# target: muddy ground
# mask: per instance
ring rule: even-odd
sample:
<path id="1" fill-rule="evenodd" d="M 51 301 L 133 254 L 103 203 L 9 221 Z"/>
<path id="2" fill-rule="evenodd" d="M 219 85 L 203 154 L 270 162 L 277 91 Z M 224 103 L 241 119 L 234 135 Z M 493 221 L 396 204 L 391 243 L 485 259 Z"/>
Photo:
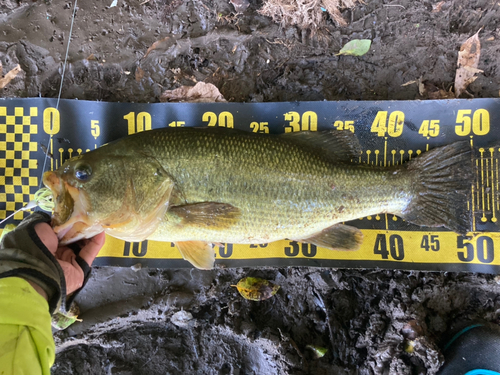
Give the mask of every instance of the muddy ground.
<path id="1" fill-rule="evenodd" d="M 98 268 L 79 298 L 83 321 L 56 336 L 58 352 L 53 374 L 422 374 L 435 374 L 443 360 L 439 347 L 446 332 L 457 320 L 478 318 L 497 323 L 500 312 L 500 287 L 493 275 L 305 268 L 221 269 L 212 271 Z M 454 81 L 457 55 L 461 43 L 480 29 L 482 47 L 479 68 L 485 72 L 468 88 L 471 97 L 498 97 L 500 86 L 499 33 L 500 3 L 490 0 L 410 1 L 370 0 L 342 13 L 349 26 L 339 28 L 325 15 L 325 24 L 314 33 L 293 27 L 281 27 L 257 12 L 263 3 L 253 0 L 244 14 L 235 14 L 233 5 L 225 0 L 119 0 L 114 8 L 109 0 L 79 0 L 62 97 L 106 101 L 158 102 L 162 91 L 198 81 L 212 82 L 229 101 L 269 101 L 425 99 L 429 92 L 420 95 L 416 84 L 401 86 L 406 82 L 421 78 L 430 90 L 449 89 Z M 0 59 L 6 72 L 19 63 L 23 71 L 0 93 L 2 97 L 57 97 L 73 6 L 70 0 L 0 0 Z M 246 275 L 264 277 L 282 286 L 275 298 L 259 303 L 243 300 L 231 285 Z M 370 52 L 362 57 L 334 56 L 343 44 L 356 37 L 374 40 Z M 405 352 L 404 325 L 413 320 L 421 327 L 414 353 Z M 326 356 L 315 360 L 307 344 L 329 348 Z"/>

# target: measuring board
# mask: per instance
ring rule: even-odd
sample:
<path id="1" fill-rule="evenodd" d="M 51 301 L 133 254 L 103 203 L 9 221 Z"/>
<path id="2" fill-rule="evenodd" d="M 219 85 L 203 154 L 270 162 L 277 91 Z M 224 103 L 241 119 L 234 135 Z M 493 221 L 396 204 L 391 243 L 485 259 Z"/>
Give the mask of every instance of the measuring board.
<path id="1" fill-rule="evenodd" d="M 380 166 L 388 166 L 401 164 L 432 148 L 465 139 L 469 141 L 476 155 L 476 180 L 471 182 L 471 199 L 467 204 L 473 216 L 472 231 L 467 237 L 442 229 L 420 227 L 409 224 L 394 215 L 384 214 L 364 218 L 348 223 L 363 230 L 364 240 L 361 250 L 354 252 L 331 251 L 308 244 L 284 240 L 268 244 L 254 245 L 223 244 L 214 247 L 216 262 L 230 267 L 243 266 L 299 266 L 376 268 L 500 273 L 500 199 L 499 190 L 500 122 L 500 99 L 417 101 L 242 103 L 158 103 L 154 104 L 94 102 L 62 99 L 57 110 L 55 99 L 0 99 L 0 220 L 30 201 L 39 187 L 45 155 L 42 145 L 48 145 L 47 169 L 57 169 L 65 160 L 127 135 L 141 131 L 165 127 L 196 126 L 216 126 L 265 133 L 278 133 L 308 130 L 338 129 L 355 131 L 363 148 L 363 153 L 356 162 Z M 102 266 L 130 266 L 140 262 L 143 266 L 165 268 L 191 267 L 171 243 L 148 241 L 129 243 L 109 237 L 94 264 Z M 28 213 L 20 212 L 9 222 L 18 222 Z"/>

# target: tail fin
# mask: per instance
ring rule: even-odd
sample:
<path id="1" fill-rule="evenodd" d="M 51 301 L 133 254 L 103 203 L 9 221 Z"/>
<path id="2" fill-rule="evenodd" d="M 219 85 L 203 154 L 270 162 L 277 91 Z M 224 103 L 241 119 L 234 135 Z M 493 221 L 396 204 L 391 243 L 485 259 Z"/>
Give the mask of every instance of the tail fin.
<path id="1" fill-rule="evenodd" d="M 460 234 L 464 235 L 471 230 L 471 214 L 467 207 L 467 203 L 470 197 L 471 188 L 474 178 L 471 146 L 465 141 L 461 141 L 445 146 L 436 148 L 412 160 L 408 165 L 408 172 L 412 174 L 414 183 L 413 187 L 414 197 L 410 203 L 402 213 L 402 217 L 409 222 L 420 225 L 435 227 L 443 226 Z"/>

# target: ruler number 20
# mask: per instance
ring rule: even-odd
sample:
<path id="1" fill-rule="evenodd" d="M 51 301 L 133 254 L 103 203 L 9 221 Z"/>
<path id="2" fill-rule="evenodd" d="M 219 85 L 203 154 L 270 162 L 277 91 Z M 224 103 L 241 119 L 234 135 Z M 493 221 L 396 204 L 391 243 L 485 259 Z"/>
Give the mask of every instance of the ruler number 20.
<path id="1" fill-rule="evenodd" d="M 465 249 L 457 252 L 458 259 L 463 262 L 471 262 L 475 259 L 482 263 L 492 263 L 494 259 L 494 244 L 493 240 L 489 237 L 483 236 L 478 237 L 476 241 L 476 247 L 473 243 L 467 242 L 467 238 L 461 236 L 457 236 L 457 249 Z"/>

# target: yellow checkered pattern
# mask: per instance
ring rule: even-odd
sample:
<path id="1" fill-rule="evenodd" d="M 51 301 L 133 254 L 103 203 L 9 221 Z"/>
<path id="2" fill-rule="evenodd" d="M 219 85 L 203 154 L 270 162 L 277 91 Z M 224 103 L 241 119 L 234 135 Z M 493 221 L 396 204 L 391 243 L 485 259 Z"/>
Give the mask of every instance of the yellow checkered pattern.
<path id="1" fill-rule="evenodd" d="M 38 116 L 38 107 L 32 107 L 29 108 L 19 107 L 12 108 L 0 106 L 0 219 L 4 218 L 23 206 L 32 199 L 34 194 L 38 189 L 39 178 L 38 173 L 38 162 L 35 155 L 38 146 L 37 142 L 31 141 L 31 135 L 38 133 L 38 125 L 32 121 Z M 24 217 L 24 212 L 19 212 L 13 218 L 20 220 Z"/>

